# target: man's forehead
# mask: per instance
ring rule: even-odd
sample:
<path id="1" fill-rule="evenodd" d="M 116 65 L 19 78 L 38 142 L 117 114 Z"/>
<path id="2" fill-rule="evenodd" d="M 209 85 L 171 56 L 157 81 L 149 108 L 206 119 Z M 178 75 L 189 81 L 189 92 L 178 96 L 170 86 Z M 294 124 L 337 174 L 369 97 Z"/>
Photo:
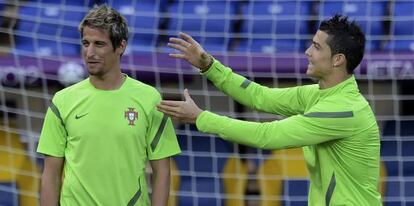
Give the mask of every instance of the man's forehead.
<path id="1" fill-rule="evenodd" d="M 109 39 L 109 32 L 105 30 L 100 28 L 96 28 L 88 26 L 85 26 L 83 30 L 83 40 L 86 36 L 90 37 L 101 38 Z"/>
<path id="2" fill-rule="evenodd" d="M 312 40 L 312 41 L 321 45 L 324 44 L 326 44 L 326 41 L 328 37 L 328 34 L 327 33 L 320 30 L 318 30 L 314 36 Z"/>

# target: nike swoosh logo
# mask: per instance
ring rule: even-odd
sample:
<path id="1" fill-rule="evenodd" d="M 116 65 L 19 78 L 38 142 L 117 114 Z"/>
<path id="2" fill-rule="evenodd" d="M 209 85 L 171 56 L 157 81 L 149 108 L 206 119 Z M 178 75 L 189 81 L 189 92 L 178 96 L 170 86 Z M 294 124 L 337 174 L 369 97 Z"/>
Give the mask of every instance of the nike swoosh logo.
<path id="1" fill-rule="evenodd" d="M 88 113 L 81 115 L 75 115 L 75 119 L 79 119 L 87 115 Z"/>

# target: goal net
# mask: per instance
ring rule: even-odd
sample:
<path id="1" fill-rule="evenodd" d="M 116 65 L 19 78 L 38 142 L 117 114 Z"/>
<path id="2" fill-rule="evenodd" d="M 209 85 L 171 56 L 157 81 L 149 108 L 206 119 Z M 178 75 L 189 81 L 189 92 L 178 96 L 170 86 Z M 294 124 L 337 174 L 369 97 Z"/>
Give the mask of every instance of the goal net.
<path id="1" fill-rule="evenodd" d="M 301 1 L 297 0 L 75 0 L 0 0 L 0 165 L 0 205 L 14 206 L 21 205 L 38 205 L 40 176 L 43 165 L 42 157 L 35 152 L 45 113 L 55 92 L 80 80 L 87 76 L 80 54 L 80 38 L 77 27 L 83 17 L 93 5 L 105 3 L 116 9 L 125 16 L 129 24 L 130 36 L 126 52 L 122 59 L 123 72 L 158 89 L 164 99 L 182 100 L 183 89 L 187 88 L 197 104 L 204 109 L 235 118 L 259 122 L 274 121 L 282 117 L 251 110 L 237 103 L 219 91 L 186 62 L 170 58 L 167 53 L 176 52 L 167 47 L 168 38 L 183 32 L 190 34 L 209 52 L 224 64 L 251 80 L 270 87 L 285 87 L 315 83 L 305 75 L 307 60 L 304 52 L 317 29 L 320 21 L 338 13 L 345 14 L 358 22 L 366 34 L 367 42 L 365 58 L 355 73 L 361 91 L 367 99 L 375 112 L 381 131 L 381 182 L 380 189 L 385 205 L 414 205 L 414 66 L 414 2 L 410 0 L 368 0 L 364 1 L 344 0 Z M 309 187 L 308 176 L 300 148 L 275 151 L 261 150 L 223 141 L 215 136 L 198 132 L 194 126 L 175 122 L 176 131 L 182 151 L 181 155 L 172 158 L 172 177 L 170 205 L 307 205 L 307 195 Z"/>

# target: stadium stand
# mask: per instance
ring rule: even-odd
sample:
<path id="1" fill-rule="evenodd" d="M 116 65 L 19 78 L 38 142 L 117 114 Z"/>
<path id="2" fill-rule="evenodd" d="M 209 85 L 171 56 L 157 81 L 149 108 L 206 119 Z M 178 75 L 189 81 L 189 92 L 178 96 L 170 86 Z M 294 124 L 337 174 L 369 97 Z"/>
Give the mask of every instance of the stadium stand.
<path id="1" fill-rule="evenodd" d="M 137 52 L 154 51 L 157 45 L 159 21 L 160 17 L 159 13 L 161 9 L 161 6 L 153 1 L 139 1 L 132 5 L 130 1 L 117 1 L 113 3 L 113 7 L 126 17 L 128 23 L 130 27 L 129 47 L 126 53 L 126 55 L 132 54 Z"/>
<path id="2" fill-rule="evenodd" d="M 414 13 L 414 2 L 410 1 L 393 1 L 391 9 L 392 20 L 393 19 L 397 20 L 391 22 L 391 35 L 394 36 L 386 45 L 385 48 L 386 50 L 403 51 L 414 51 L 414 41 L 412 37 L 414 36 L 414 23 L 413 19 Z"/>
<path id="3" fill-rule="evenodd" d="M 4 14 L 3 14 L 5 10 L 6 5 L 4 3 L 0 3 L 0 10 L 1 16 L 4 16 Z M 0 25 L 4 24 L 3 23 L 3 18 L 0 18 Z"/>
<path id="4" fill-rule="evenodd" d="M 233 148 L 232 144 L 219 139 L 212 141 L 209 136 L 196 132 L 194 127 L 191 127 L 190 131 L 186 130 L 182 127 L 178 132 L 178 138 L 183 154 L 178 156 L 174 157 L 174 164 L 177 170 L 172 172 L 178 174 L 178 179 L 173 178 L 175 183 L 172 187 L 178 189 L 177 193 L 179 197 L 176 204 L 181 206 L 188 205 L 222 205 L 237 206 L 242 200 L 240 195 L 244 195 L 244 191 L 246 182 L 238 178 L 246 179 L 246 174 L 242 178 L 239 171 L 247 171 L 239 157 L 233 155 Z M 232 196 L 232 195 L 240 198 L 231 197 L 224 201 L 224 198 L 218 198 L 210 194 L 223 193 Z"/>
<path id="5" fill-rule="evenodd" d="M 243 19 L 240 36 L 241 36 L 241 41 L 234 51 L 245 52 L 274 53 L 275 52 L 295 52 L 304 51 L 305 45 L 305 39 L 309 39 L 309 22 L 311 13 L 312 3 L 307 1 L 282 1 L 278 2 L 266 1 L 252 1 L 242 5 L 241 12 Z"/>
<path id="6" fill-rule="evenodd" d="M 261 195 L 261 206 L 281 206 L 286 200 L 292 205 L 298 206 L 301 205 L 307 205 L 306 197 L 309 186 L 308 180 L 307 179 L 308 175 L 305 163 L 302 154 L 302 150 L 297 148 L 293 149 L 289 149 L 272 152 L 274 153 L 269 158 L 262 163 L 259 169 L 259 180 Z"/>
<path id="7" fill-rule="evenodd" d="M 77 30 L 77 26 L 85 13 L 84 11 L 72 11 L 69 6 L 64 8 L 58 3 L 47 2 L 47 7 L 40 7 L 38 3 L 30 2 L 25 5 L 19 7 L 19 21 L 15 35 L 16 52 L 19 53 L 28 55 L 51 56 L 77 56 L 80 54 L 79 33 Z M 30 35 L 34 33 L 38 34 L 36 36 Z M 54 39 L 58 36 L 58 40 Z"/>
<path id="8" fill-rule="evenodd" d="M 96 4 L 106 3 L 113 6 L 126 16 L 130 27 L 130 40 L 124 65 L 126 73 L 136 74 L 140 80 L 151 83 L 166 97 L 178 98 L 184 88 L 189 88 L 197 101 L 205 108 L 230 116 L 255 121 L 269 121 L 280 118 L 246 110 L 239 111 L 234 102 L 212 88 L 210 84 L 193 72 L 187 64 L 169 59 L 166 53 L 173 51 L 165 47 L 165 38 L 175 36 L 181 31 L 194 35 L 207 51 L 217 54 L 217 58 L 249 78 L 269 86 L 289 86 L 311 82 L 304 79 L 303 51 L 318 26 L 316 22 L 336 13 L 344 13 L 355 19 L 367 33 L 366 59 L 357 72 L 361 88 L 376 112 L 381 128 L 382 183 L 381 188 L 384 204 L 388 206 L 414 206 L 414 114 L 407 115 L 401 106 L 403 101 L 414 101 L 413 93 L 403 94 L 401 80 L 414 81 L 414 3 L 410 0 L 368 0 L 364 1 L 350 0 L 299 1 L 281 0 L 243 0 L 95 0 L 30 0 L 24 1 L 0 0 L 0 24 L 4 24 L 6 7 L 13 6 L 17 8 L 14 29 L 7 30 L 3 25 L 0 31 L 13 37 L 11 53 L 0 56 L 0 98 L 18 101 L 18 109 L 2 105 L 0 109 L 4 112 L 13 111 L 19 115 L 15 125 L 22 131 L 33 134 L 31 141 L 36 142 L 41 128 L 42 117 L 45 111 L 38 109 L 39 103 L 45 109 L 54 93 L 63 86 L 57 84 L 57 69 L 67 62 L 66 58 L 77 58 L 80 54 L 78 24 L 87 11 Z M 306 205 L 308 183 L 300 150 L 272 151 L 270 156 L 259 150 L 252 154 L 244 154 L 238 146 L 197 132 L 189 126 L 180 126 L 177 130 L 183 154 L 174 158 L 173 167 L 171 206 L 200 205 L 222 205 L 231 206 Z M 34 149 L 26 150 L 17 131 L 10 132 L 14 126 L 2 124 L 0 128 L 0 205 L 12 206 L 23 205 L 37 205 L 29 202 L 37 198 L 39 172 L 33 160 Z M 10 171 L 26 170 L 24 178 L 10 175 Z M 257 164 L 253 172 L 246 162 L 249 158 Z M 166 74 L 175 76 L 167 82 L 161 77 Z M 257 187 L 251 187 L 251 179 L 257 179 Z M 38 81 L 28 81 L 29 77 L 38 78 Z M 151 79 L 147 78 L 143 73 L 150 73 Z M 12 151 L 12 156 L 3 154 Z M 17 83 L 5 84 L 12 81 Z"/>
<path id="9" fill-rule="evenodd" d="M 36 206 L 38 202 L 37 194 L 39 190 L 39 169 L 34 159 L 30 158 L 26 149 L 26 147 L 21 141 L 21 137 L 16 131 L 17 126 L 16 123 L 15 115 L 11 114 L 4 114 L 4 112 L 0 112 L 0 120 L 1 124 L 0 133 L 0 205 L 10 206 L 19 205 Z"/>
<path id="10" fill-rule="evenodd" d="M 231 37 L 234 31 L 233 30 L 234 17 L 236 13 L 236 9 L 235 4 L 228 1 L 176 1 L 169 6 L 168 9 L 169 22 L 167 28 L 167 33 L 171 36 L 177 35 L 180 31 L 189 33 L 191 35 L 203 45 L 206 50 L 214 52 L 223 52 L 227 51 L 229 46 Z"/>
<path id="11" fill-rule="evenodd" d="M 350 1 L 322 1 L 319 5 L 319 15 L 321 20 L 326 18 L 338 12 L 344 14 L 348 15 L 351 20 L 356 20 L 363 30 L 367 36 L 367 41 L 366 50 L 377 50 L 381 49 L 381 38 L 383 38 L 385 34 L 385 30 L 384 25 L 385 25 L 384 18 L 387 14 L 386 10 L 388 1 L 360 1 L 352 0 Z"/>

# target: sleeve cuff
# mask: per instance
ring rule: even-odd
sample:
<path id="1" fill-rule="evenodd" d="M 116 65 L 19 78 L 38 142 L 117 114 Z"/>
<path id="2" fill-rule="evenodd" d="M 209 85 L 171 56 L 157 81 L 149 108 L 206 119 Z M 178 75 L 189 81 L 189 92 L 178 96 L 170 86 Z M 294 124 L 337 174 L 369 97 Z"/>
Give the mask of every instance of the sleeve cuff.
<path id="1" fill-rule="evenodd" d="M 37 149 L 36 153 L 37 152 L 39 154 L 50 156 L 55 157 L 64 158 L 65 156 L 64 154 L 54 151 L 46 151 L 41 149 Z"/>
<path id="2" fill-rule="evenodd" d="M 208 133 L 216 134 L 220 134 L 226 126 L 228 118 L 229 117 L 222 116 L 209 111 L 203 111 L 198 117 L 196 121 L 196 125 L 197 129 L 201 132 Z"/>
<path id="3" fill-rule="evenodd" d="M 214 61 L 210 68 L 206 71 L 201 73 L 202 75 L 207 77 L 208 79 L 213 80 L 218 80 L 224 77 L 223 73 L 224 71 L 223 68 L 225 68 L 221 63 L 221 62 L 215 59 L 214 60 Z"/>
<path id="4" fill-rule="evenodd" d="M 218 125 L 215 125 L 216 121 L 218 121 L 220 120 L 216 118 L 221 116 L 206 110 L 200 114 L 196 120 L 196 126 L 199 131 L 207 133 L 215 133 L 218 131 L 212 131 L 213 128 L 213 130 L 217 130 L 219 129 Z"/>
<path id="5" fill-rule="evenodd" d="M 199 131 L 204 131 L 203 128 L 204 130 L 203 126 L 207 120 L 206 119 L 206 115 L 207 117 L 209 112 L 206 110 L 201 113 L 200 114 L 197 118 L 196 121 L 196 126 Z"/>

